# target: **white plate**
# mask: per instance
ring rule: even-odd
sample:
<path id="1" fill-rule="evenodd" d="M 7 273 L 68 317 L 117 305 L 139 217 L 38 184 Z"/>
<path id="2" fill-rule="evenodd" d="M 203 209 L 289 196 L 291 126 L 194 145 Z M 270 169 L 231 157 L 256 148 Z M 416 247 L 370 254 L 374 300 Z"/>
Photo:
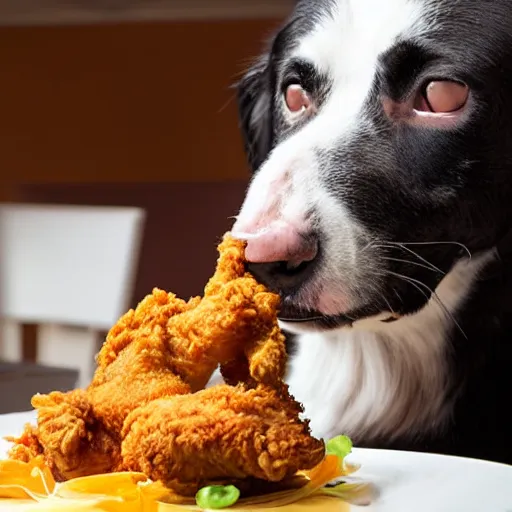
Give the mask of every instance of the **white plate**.
<path id="1" fill-rule="evenodd" d="M 365 507 L 340 507 L 340 510 L 375 512 L 512 512 L 512 467 L 483 461 L 429 454 L 380 450 L 355 449 L 349 460 L 362 464 L 362 468 L 354 476 L 374 484 L 379 495 L 372 505 Z M 0 415 L 0 438 L 6 435 L 16 434 L 22 430 L 24 424 L 35 420 L 34 412 Z M 8 444 L 0 440 L 0 458 L 4 458 Z M 297 507 L 297 510 L 304 511 L 306 507 Z M 311 510 L 318 507 L 307 508 Z"/>
<path id="2" fill-rule="evenodd" d="M 355 449 L 351 460 L 362 464 L 357 476 L 376 485 L 380 497 L 373 504 L 365 509 L 369 512 L 512 512 L 512 466 L 462 458 L 420 453 L 379 450 Z"/>

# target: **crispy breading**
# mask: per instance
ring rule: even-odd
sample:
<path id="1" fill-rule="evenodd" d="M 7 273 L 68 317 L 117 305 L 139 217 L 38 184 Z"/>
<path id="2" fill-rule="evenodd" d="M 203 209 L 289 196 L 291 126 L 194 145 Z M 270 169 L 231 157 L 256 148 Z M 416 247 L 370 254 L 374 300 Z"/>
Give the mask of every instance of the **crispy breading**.
<path id="1" fill-rule="evenodd" d="M 184 494 L 192 495 L 201 487 L 213 481 L 221 480 L 234 482 L 249 477 L 273 482 L 280 481 L 293 475 L 300 469 L 310 469 L 322 460 L 324 453 L 323 443 L 310 436 L 307 423 L 297 420 L 301 409 L 289 396 L 285 386 L 280 391 L 262 384 L 251 390 L 242 384 L 236 387 L 220 385 L 189 395 L 157 400 L 135 410 L 127 417 L 123 431 L 123 459 L 128 469 L 143 472 Z"/>
<path id="2" fill-rule="evenodd" d="M 283 380 L 286 362 L 285 340 L 277 321 L 278 296 L 259 283 L 245 269 L 244 244 L 227 235 L 219 246 L 219 257 L 215 273 L 206 286 L 203 298 L 192 298 L 187 302 L 157 288 L 134 309 L 125 314 L 110 331 L 97 358 L 97 369 L 90 386 L 85 390 L 34 396 L 32 404 L 39 411 L 37 428 L 28 426 L 11 451 L 11 457 L 24 460 L 43 455 L 57 480 L 126 469 L 139 470 L 181 492 L 189 492 L 206 482 L 221 479 L 242 480 L 250 478 L 275 481 L 288 477 L 300 469 L 309 469 L 321 461 L 324 449 L 323 443 L 310 436 L 307 423 L 300 420 L 300 407 L 289 395 Z M 203 389 L 219 364 L 228 385 Z"/>

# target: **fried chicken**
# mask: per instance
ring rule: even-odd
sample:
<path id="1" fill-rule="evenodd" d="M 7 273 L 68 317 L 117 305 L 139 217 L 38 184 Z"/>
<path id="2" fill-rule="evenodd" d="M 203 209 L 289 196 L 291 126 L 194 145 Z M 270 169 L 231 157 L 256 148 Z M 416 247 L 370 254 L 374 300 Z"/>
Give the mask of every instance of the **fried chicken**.
<path id="1" fill-rule="evenodd" d="M 11 451 L 11 458 L 26 460 L 43 455 L 57 480 L 108 472 L 128 470 L 140 471 L 181 493 L 192 493 L 201 485 L 221 479 L 239 481 L 252 478 L 278 482 L 301 469 L 311 469 L 324 457 L 324 444 L 310 436 L 308 423 L 300 420 L 301 408 L 289 395 L 283 380 L 286 362 L 285 340 L 277 324 L 278 296 L 270 292 L 245 270 L 244 244 L 227 235 L 219 247 L 219 257 L 215 273 L 206 286 L 203 298 L 195 297 L 186 302 L 169 293 L 156 289 L 134 309 L 125 314 L 110 331 L 97 358 L 97 369 L 89 388 L 65 393 L 56 392 L 33 397 L 32 404 L 38 411 L 38 427 L 28 426 Z M 227 384 L 204 389 L 213 372 L 219 366 Z"/>
<path id="2" fill-rule="evenodd" d="M 283 389 L 279 391 L 265 385 L 258 385 L 254 389 L 238 386 L 219 385 L 193 394 L 154 401 L 134 411 L 127 417 L 123 431 L 123 461 L 130 470 L 143 472 L 186 495 L 192 495 L 201 487 L 213 481 L 221 480 L 235 482 L 250 476 L 254 478 L 273 482 L 280 481 L 295 474 L 300 469 L 309 469 L 321 461 L 324 454 L 323 444 L 309 435 L 307 424 L 297 420 L 301 409 Z"/>

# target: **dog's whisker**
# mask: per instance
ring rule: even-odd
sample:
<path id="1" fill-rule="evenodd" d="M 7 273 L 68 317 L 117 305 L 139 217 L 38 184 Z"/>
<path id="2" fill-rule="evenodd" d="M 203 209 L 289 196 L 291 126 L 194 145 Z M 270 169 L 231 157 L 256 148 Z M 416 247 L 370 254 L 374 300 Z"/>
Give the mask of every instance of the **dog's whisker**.
<path id="1" fill-rule="evenodd" d="M 470 259 L 472 259 L 472 254 L 468 247 L 465 245 L 459 242 L 453 241 L 430 241 L 426 242 L 400 242 L 399 245 L 407 246 L 408 245 L 454 245 L 459 247 L 463 249 L 467 254 Z"/>
<path id="2" fill-rule="evenodd" d="M 438 272 L 443 275 L 445 275 L 445 272 L 444 272 L 425 258 L 420 255 L 415 251 L 409 248 L 402 244 L 399 244 L 399 247 L 408 252 L 417 258 L 424 263 L 430 266 L 430 268 Z"/>
<path id="3" fill-rule="evenodd" d="M 428 300 L 430 299 L 430 296 L 415 282 L 408 279 L 404 277 L 403 279 L 407 282 L 413 286 Z"/>
<path id="4" fill-rule="evenodd" d="M 402 298 L 397 290 L 393 288 L 392 290 L 394 294 L 397 298 L 399 301 L 399 302 L 403 304 L 404 303 L 403 298 Z"/>
<path id="5" fill-rule="evenodd" d="M 380 293 L 381 296 L 384 301 L 389 309 L 390 312 L 394 315 L 396 315 L 396 312 L 385 295 L 386 294 Z"/>
<path id="6" fill-rule="evenodd" d="M 388 242 L 374 247 L 391 248 L 395 248 L 397 247 L 408 252 L 417 258 L 430 268 L 430 269 L 444 275 L 446 274 L 439 268 L 413 250 L 400 244 L 391 242 Z M 408 262 L 411 263 L 413 262 Z"/>
<path id="7" fill-rule="evenodd" d="M 373 241 L 371 241 L 363 247 L 361 248 L 360 252 L 362 253 L 371 248 L 375 246 Z"/>
<path id="8" fill-rule="evenodd" d="M 234 101 L 236 100 L 236 94 L 232 94 L 220 108 L 217 113 L 219 114 L 225 111 L 228 106 Z"/>
<path id="9" fill-rule="evenodd" d="M 442 275 L 446 275 L 447 274 L 434 266 L 420 263 L 398 258 L 386 257 L 382 258 L 385 260 L 398 262 L 403 263 L 419 267 L 442 274 Z"/>
<path id="10" fill-rule="evenodd" d="M 466 334 L 454 316 L 449 310 L 440 298 L 437 293 L 433 290 L 427 285 L 421 281 L 402 274 L 387 270 L 386 271 L 387 273 L 396 277 L 414 286 L 419 290 L 420 290 L 419 286 L 423 288 L 422 292 L 424 296 L 428 298 L 429 296 L 425 293 L 425 289 L 430 292 L 431 296 L 437 303 L 441 308 L 449 319 L 454 323 L 464 337 L 467 339 L 467 335 Z"/>

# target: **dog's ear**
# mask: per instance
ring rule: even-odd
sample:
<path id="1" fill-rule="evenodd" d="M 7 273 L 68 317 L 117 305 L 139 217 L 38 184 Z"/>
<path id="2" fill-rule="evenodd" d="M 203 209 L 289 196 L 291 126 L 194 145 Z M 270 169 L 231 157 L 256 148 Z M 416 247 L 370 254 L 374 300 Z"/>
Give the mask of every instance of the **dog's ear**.
<path id="1" fill-rule="evenodd" d="M 256 171 L 266 158 L 272 147 L 273 141 L 272 100 L 272 79 L 269 67 L 269 54 L 265 54 L 247 72 L 237 85 L 239 120 L 246 153 L 251 170 Z"/>

